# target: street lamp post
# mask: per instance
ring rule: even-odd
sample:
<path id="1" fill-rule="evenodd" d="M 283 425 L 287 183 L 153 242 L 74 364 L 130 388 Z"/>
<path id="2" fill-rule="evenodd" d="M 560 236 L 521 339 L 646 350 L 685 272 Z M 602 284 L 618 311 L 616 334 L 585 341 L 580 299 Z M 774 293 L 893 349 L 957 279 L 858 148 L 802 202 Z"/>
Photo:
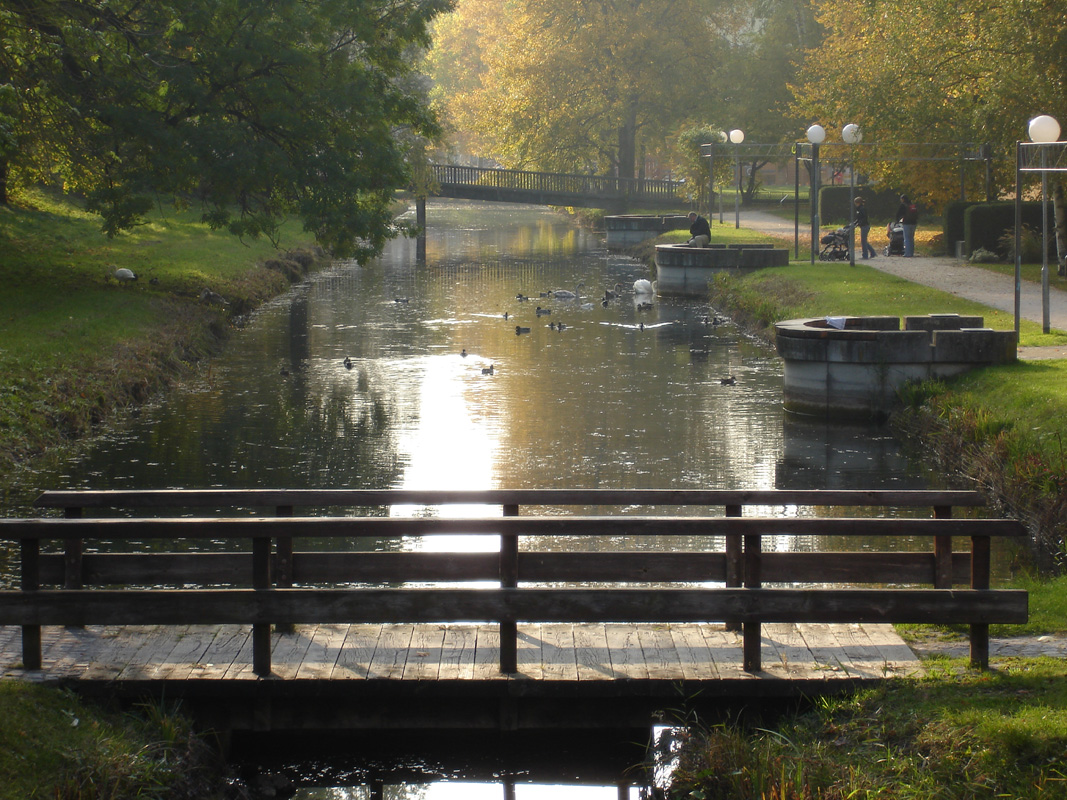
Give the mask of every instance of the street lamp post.
<path id="1" fill-rule="evenodd" d="M 1042 263 L 1041 277 L 1042 295 L 1042 325 L 1043 333 L 1050 333 L 1050 301 L 1048 253 L 1046 147 L 1040 147 L 1041 163 Z M 1028 127 L 1028 135 L 1033 142 L 1043 145 L 1057 141 L 1061 130 L 1058 121 L 1049 115 L 1041 115 L 1030 120 Z M 1016 235 L 1016 263 L 1021 266 L 1021 255 L 1019 251 L 1019 232 L 1017 228 Z"/>
<path id="2" fill-rule="evenodd" d="M 850 184 L 849 207 L 850 222 L 855 223 L 855 191 L 854 158 L 854 148 L 862 139 L 862 132 L 859 126 L 853 122 L 844 126 L 842 130 L 842 139 L 850 148 Z M 849 226 L 849 260 L 850 266 L 855 266 L 854 247 L 855 236 L 854 223 Z"/>
<path id="3" fill-rule="evenodd" d="M 735 158 L 737 173 L 737 190 L 735 196 L 735 229 L 739 229 L 739 217 L 740 197 L 742 185 L 742 180 L 739 149 L 735 148 Z M 729 139 L 732 144 L 739 145 L 744 141 L 745 135 L 743 131 L 739 129 L 734 129 L 729 132 Z"/>
<path id="4" fill-rule="evenodd" d="M 819 145 L 825 140 L 826 132 L 820 124 L 813 124 L 807 129 L 806 134 L 808 140 L 812 146 L 812 156 L 811 163 L 812 175 L 810 189 L 811 229 L 811 264 L 815 263 L 819 239 L 819 200 L 818 196 L 819 188 Z"/>

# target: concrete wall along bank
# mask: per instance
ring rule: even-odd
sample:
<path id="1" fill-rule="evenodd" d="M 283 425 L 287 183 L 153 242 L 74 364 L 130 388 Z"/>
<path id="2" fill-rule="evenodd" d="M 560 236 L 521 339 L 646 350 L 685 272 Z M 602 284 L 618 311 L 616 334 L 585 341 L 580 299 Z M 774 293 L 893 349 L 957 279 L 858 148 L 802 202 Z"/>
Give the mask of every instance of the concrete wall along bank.
<path id="1" fill-rule="evenodd" d="M 784 404 L 787 410 L 809 415 L 856 419 L 885 418 L 897 402 L 897 393 L 907 382 L 954 376 L 980 366 L 1013 362 L 1017 357 L 1017 333 L 983 328 L 983 318 L 948 314 L 906 317 L 902 331 L 898 317 L 832 317 L 783 321 L 776 324 L 776 349 L 784 361 Z"/>

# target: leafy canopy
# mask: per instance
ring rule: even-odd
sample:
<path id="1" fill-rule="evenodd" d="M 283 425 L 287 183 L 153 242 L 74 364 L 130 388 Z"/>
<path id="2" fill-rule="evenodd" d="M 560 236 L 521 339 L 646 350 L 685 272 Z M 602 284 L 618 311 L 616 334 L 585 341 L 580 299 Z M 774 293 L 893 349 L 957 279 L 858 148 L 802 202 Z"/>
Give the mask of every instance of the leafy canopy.
<path id="1" fill-rule="evenodd" d="M 452 0 L 168 0 L 159 3 L 136 0 L 0 0 L 0 177 L 16 184 L 60 179 L 67 190 L 84 195 L 110 235 L 135 225 L 160 195 L 202 204 L 206 223 L 242 236 L 274 235 L 285 217 L 296 214 L 319 240 L 339 255 L 367 255 L 379 250 L 390 232 L 389 202 L 394 188 L 407 184 L 406 141 L 439 134 L 413 67 L 415 46 L 428 46 L 428 25 Z"/>

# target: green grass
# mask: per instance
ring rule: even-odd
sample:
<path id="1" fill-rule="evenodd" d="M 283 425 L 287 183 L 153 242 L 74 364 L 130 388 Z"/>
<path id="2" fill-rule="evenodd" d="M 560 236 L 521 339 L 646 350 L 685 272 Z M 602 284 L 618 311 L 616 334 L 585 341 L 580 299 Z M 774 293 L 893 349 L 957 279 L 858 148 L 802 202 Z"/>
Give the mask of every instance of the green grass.
<path id="1" fill-rule="evenodd" d="M 0 209 L 0 278 L 6 290 L 0 294 L 0 474 L 8 475 L 13 466 L 85 435 L 117 408 L 142 401 L 164 385 L 187 364 L 210 353 L 227 330 L 232 315 L 245 312 L 287 287 L 292 276 L 270 241 L 244 242 L 204 227 L 195 211 L 160 211 L 130 234 L 108 240 L 99 230 L 97 220 L 70 202 L 33 192 Z M 204 305 L 198 297 L 208 287 L 230 301 L 225 308 Z M 282 246 L 295 246 L 306 240 L 293 223 L 283 230 Z M 140 278 L 123 285 L 110 277 L 117 266 L 132 269 Z"/>
<path id="2" fill-rule="evenodd" d="M 85 702 L 69 692 L 16 681 L 0 682 L 0 800 L 34 800 L 38 798 L 162 798 L 180 795 L 172 793 L 178 785 L 196 792 L 179 796 L 211 797 L 208 747 L 193 735 L 187 723 L 177 715 L 155 707 L 144 708 L 139 714 L 111 711 Z"/>
<path id="3" fill-rule="evenodd" d="M 691 724 L 669 796 L 697 800 L 745 798 L 796 798 L 916 800 L 974 800 L 978 798 L 1067 798 L 1067 663 L 1057 659 L 1012 660 L 996 672 L 971 672 L 961 660 L 946 659 L 930 664 L 928 677 L 895 680 L 851 696 L 821 699 L 812 710 L 767 723 Z"/>

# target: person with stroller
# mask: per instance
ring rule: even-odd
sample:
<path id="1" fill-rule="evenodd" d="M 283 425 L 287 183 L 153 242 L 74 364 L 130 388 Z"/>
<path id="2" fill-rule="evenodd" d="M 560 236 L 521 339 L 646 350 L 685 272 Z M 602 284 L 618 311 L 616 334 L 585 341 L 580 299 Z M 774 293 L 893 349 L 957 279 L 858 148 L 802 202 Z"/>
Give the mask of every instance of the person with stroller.
<path id="1" fill-rule="evenodd" d="M 855 206 L 854 225 L 859 229 L 862 254 L 862 259 L 874 258 L 877 254 L 874 248 L 869 243 L 868 238 L 870 227 L 870 223 L 868 213 L 865 206 L 865 200 L 861 197 L 856 197 L 854 202 Z"/>
<path id="2" fill-rule="evenodd" d="M 904 257 L 914 257 L 914 242 L 918 219 L 918 211 L 916 205 L 910 201 L 907 195 L 901 195 L 900 199 L 901 203 L 897 211 L 895 219 L 902 225 L 904 238 Z"/>
<path id="3" fill-rule="evenodd" d="M 690 230 L 691 238 L 687 243 L 688 246 L 695 247 L 706 247 L 710 242 L 711 234 L 709 222 L 703 217 L 694 212 L 690 212 L 688 216 L 690 224 Z"/>

